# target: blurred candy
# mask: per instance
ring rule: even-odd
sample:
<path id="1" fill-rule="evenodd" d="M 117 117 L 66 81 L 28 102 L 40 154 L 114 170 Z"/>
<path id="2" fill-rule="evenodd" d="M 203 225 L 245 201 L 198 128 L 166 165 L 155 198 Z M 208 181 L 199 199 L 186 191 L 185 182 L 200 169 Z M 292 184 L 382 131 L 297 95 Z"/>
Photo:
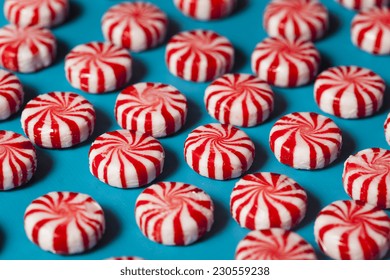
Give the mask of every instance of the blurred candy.
<path id="1" fill-rule="evenodd" d="M 8 118 L 19 110 L 23 103 L 24 97 L 24 93 L 23 88 L 17 76 L 7 71 L 0 69 L 0 120 L 4 120 Z"/>

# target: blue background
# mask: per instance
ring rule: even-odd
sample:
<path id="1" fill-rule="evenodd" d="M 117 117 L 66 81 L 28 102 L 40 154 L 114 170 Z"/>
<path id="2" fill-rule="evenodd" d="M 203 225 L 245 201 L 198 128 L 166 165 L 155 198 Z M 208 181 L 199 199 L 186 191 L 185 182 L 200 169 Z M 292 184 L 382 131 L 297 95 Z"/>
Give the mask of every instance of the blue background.
<path id="1" fill-rule="evenodd" d="M 207 114 L 203 102 L 203 96 L 207 83 L 194 83 L 181 80 L 171 75 L 167 70 L 164 60 L 164 44 L 150 51 L 133 54 L 134 62 L 132 83 L 144 81 L 169 83 L 178 88 L 187 96 L 189 103 L 188 119 L 184 128 L 175 135 L 161 140 L 166 152 L 166 161 L 163 174 L 158 180 L 187 182 L 198 186 L 210 194 L 215 203 L 215 223 L 209 233 L 194 245 L 183 247 L 170 247 L 156 244 L 144 237 L 136 225 L 134 217 L 134 203 L 143 188 L 127 190 L 117 189 L 104 184 L 90 174 L 88 166 L 88 156 L 89 146 L 96 137 L 104 132 L 119 129 L 112 112 L 118 92 L 99 95 L 91 95 L 72 88 L 65 79 L 63 58 L 74 46 L 91 41 L 103 41 L 100 20 L 105 11 L 111 6 L 121 2 L 112 0 L 71 0 L 71 15 L 66 23 L 53 29 L 58 40 L 59 48 L 57 59 L 52 66 L 34 74 L 18 74 L 25 88 L 26 102 L 38 95 L 52 91 L 71 91 L 81 94 L 94 104 L 97 114 L 96 130 L 89 140 L 74 148 L 63 150 L 38 149 L 38 169 L 32 180 L 25 186 L 13 191 L 0 192 L 0 259 L 103 259 L 113 256 L 132 255 L 150 259 L 233 259 L 236 245 L 249 231 L 240 227 L 231 217 L 229 210 L 230 193 L 238 179 L 221 182 L 202 177 L 190 169 L 183 159 L 183 144 L 189 132 L 197 126 L 216 121 Z M 269 131 L 276 120 L 285 114 L 296 111 L 312 111 L 321 113 L 313 98 L 313 84 L 295 89 L 274 88 L 276 96 L 276 108 L 269 120 L 262 125 L 244 130 L 256 144 L 256 159 L 249 172 L 267 171 L 285 174 L 296 180 L 308 191 L 309 203 L 306 217 L 295 230 L 314 246 L 320 259 L 326 258 L 319 250 L 314 240 L 313 223 L 319 210 L 335 200 L 350 199 L 343 190 L 341 179 L 343 163 L 349 155 L 365 148 L 376 147 L 389 148 L 384 137 L 383 124 L 390 107 L 387 91 L 383 108 L 374 117 L 358 120 L 345 120 L 332 117 L 343 132 L 344 141 L 341 155 L 337 161 L 326 169 L 314 171 L 299 171 L 283 165 L 276 160 L 268 145 Z M 106 214 L 107 230 L 101 242 L 91 251 L 76 256 L 61 256 L 43 251 L 27 239 L 23 226 L 23 215 L 26 208 L 33 199 L 50 191 L 75 191 L 89 194 L 101 204 Z M 251 73 L 250 56 L 256 44 L 267 36 L 262 26 L 262 14 L 268 1 L 254 0 L 240 1 L 237 11 L 228 18 L 210 22 L 201 22 L 185 17 L 174 6 L 172 0 L 150 0 L 167 13 L 170 21 L 168 39 L 179 31 L 200 28 L 213 30 L 229 38 L 236 48 L 236 61 L 233 72 Z M 326 37 L 318 41 L 316 45 L 322 56 L 321 70 L 336 65 L 358 65 L 372 69 L 390 83 L 390 57 L 370 55 L 353 46 L 350 40 L 350 23 L 355 12 L 348 10 L 331 0 L 323 0 L 330 13 L 330 29 Z M 20 114 L 0 123 L 0 129 L 21 133 Z M 0 27 L 7 23 L 3 15 L 0 15 Z"/>

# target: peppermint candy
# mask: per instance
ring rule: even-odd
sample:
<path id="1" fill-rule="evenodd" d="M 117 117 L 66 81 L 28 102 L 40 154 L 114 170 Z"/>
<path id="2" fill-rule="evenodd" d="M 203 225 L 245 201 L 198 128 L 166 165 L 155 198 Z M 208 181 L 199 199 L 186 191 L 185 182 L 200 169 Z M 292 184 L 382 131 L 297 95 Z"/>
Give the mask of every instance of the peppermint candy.
<path id="1" fill-rule="evenodd" d="M 205 21 L 219 19 L 227 16 L 232 13 L 236 5 L 237 0 L 180 0 L 174 0 L 175 6 L 185 15 L 192 18 L 199 20 Z"/>
<path id="2" fill-rule="evenodd" d="M 96 115 L 92 104 L 83 97 L 77 94 L 69 92 L 51 92 L 40 95 L 28 102 L 21 115 L 21 123 L 24 131 L 28 138 L 35 144 L 41 147 L 59 149 L 71 147 L 87 140 L 94 130 Z"/>
<path id="3" fill-rule="evenodd" d="M 334 259 L 352 260 L 375 259 L 381 258 L 385 255 L 389 248 L 390 224 L 390 219 L 384 211 L 378 209 L 373 206 L 361 202 L 347 201 L 336 201 L 322 209 L 315 220 L 314 231 L 316 240 L 321 250 L 330 257 Z"/>
<path id="4" fill-rule="evenodd" d="M 351 32 L 352 41 L 354 45 L 367 52 L 372 54 L 379 55 L 383 55 L 390 54 L 390 9 L 386 7 L 380 8 L 373 8 L 366 11 L 362 11 L 353 18 Z"/>
<path id="5" fill-rule="evenodd" d="M 258 229 L 279 228 L 290 229 L 296 226 L 305 216 L 307 205 L 307 196 L 305 191 L 298 183 L 284 175 L 273 173 L 263 172 L 261 173 L 249 174 L 245 176 L 237 182 L 232 192 L 230 202 L 230 208 L 233 218 L 243 227 L 253 230 Z"/>
<path id="6" fill-rule="evenodd" d="M 101 135 L 92 143 L 89 153 L 89 162 L 90 172 L 101 181 L 111 186 L 121 188 L 133 188 L 142 186 L 148 184 L 162 173 L 164 162 L 164 151 L 162 146 L 159 141 L 152 137 L 142 133 L 126 130 L 118 130 L 116 131 L 108 132 Z"/>
<path id="7" fill-rule="evenodd" d="M 50 192 L 34 200 L 27 208 L 24 215 L 24 227 L 28 238 L 42 249 L 57 254 L 70 255 L 84 252 L 94 247 L 103 236 L 105 229 L 105 220 L 103 211 L 100 205 L 91 197 L 85 194 L 73 192 Z"/>
<path id="8" fill-rule="evenodd" d="M 12 71 L 24 73 L 28 73 L 35 72 L 52 64 L 55 58 L 57 49 L 57 45 L 55 37 L 49 30 L 36 27 L 19 27 L 12 25 L 6 25 L 0 29 L 0 66 Z"/>
<path id="9" fill-rule="evenodd" d="M 222 123 L 245 127 L 249 127 L 257 125 L 268 119 L 274 108 L 274 95 L 272 90 L 268 84 L 262 80 L 254 76 L 246 74 L 226 74 L 211 83 L 205 91 L 204 102 L 210 115 Z"/>
<path id="10" fill-rule="evenodd" d="M 119 89 L 129 82 L 132 74 L 132 58 L 129 53 L 125 49 L 116 46 L 110 43 L 92 42 L 85 44 L 79 45 L 72 49 L 65 59 L 65 69 L 66 77 L 70 84 L 74 87 L 89 93 L 101 93 L 113 91 Z"/>
<path id="11" fill-rule="evenodd" d="M 118 95 L 115 106 L 115 116 L 118 123 L 123 129 L 133 130 L 145 133 L 157 138 L 166 136 L 175 133 L 184 125 L 187 114 L 187 98 L 172 86 L 160 83 L 138 83 L 126 88 Z"/>
<path id="12" fill-rule="evenodd" d="M 312 112 L 298 112 L 286 115 L 277 121 L 272 128 L 270 134 L 270 147 L 278 161 L 291 167 L 298 169 L 305 169 L 310 170 L 324 168 L 334 161 L 339 155 L 342 143 L 342 137 L 341 132 L 337 125 L 329 118 Z"/>
<path id="13" fill-rule="evenodd" d="M 318 71 L 320 60 L 320 55 L 312 42 L 299 39 L 292 40 L 283 38 L 265 38 L 262 42 L 258 43 L 252 55 L 251 61 L 253 72 L 260 78 L 266 81 L 268 84 L 281 87 L 296 87 L 307 84 L 314 79 Z"/>
<path id="14" fill-rule="evenodd" d="M 382 78 L 370 70 L 356 66 L 341 66 L 331 68 L 321 73 L 317 78 L 314 85 L 314 94 L 316 102 L 322 111 L 339 117 L 348 119 L 361 118 L 373 115 L 380 109 L 383 103 L 385 87 L 385 83 Z"/>
<path id="15" fill-rule="evenodd" d="M 340 4 L 349 9 L 358 10 L 368 10 L 375 7 L 383 7 L 388 6 L 389 2 L 388 0 L 336 0 L 336 2 L 340 3 Z"/>
<path id="16" fill-rule="evenodd" d="M 8 21 L 17 26 L 22 27 L 32 26 L 47 27 L 47 28 L 58 25 L 63 22 L 64 22 L 68 14 L 69 9 L 69 5 L 68 0 L 5 0 L 4 5 L 4 14 Z"/>
<path id="17" fill-rule="evenodd" d="M 213 179 L 222 180 L 226 180 L 240 176 L 249 169 L 253 162 L 255 153 L 255 147 L 253 143 L 246 133 L 233 126 L 224 124 L 207 124 L 196 128 L 189 134 L 184 144 L 184 153 L 187 164 L 196 172 L 203 176 Z"/>
<path id="18" fill-rule="evenodd" d="M 299 39 L 312 41 L 321 38 L 326 32 L 329 24 L 328 21 L 328 12 L 325 6 L 316 0 L 273 0 L 266 8 L 264 15 L 264 26 L 267 32 L 270 37 L 280 37 L 287 38 L 291 40 Z"/>
<path id="19" fill-rule="evenodd" d="M 105 39 L 118 46 L 137 52 L 152 48 L 161 43 L 165 38 L 167 30 L 168 20 L 164 12 L 154 5 L 146 2 L 124 2 L 110 8 L 104 15 L 102 19 L 102 28 Z"/>
<path id="20" fill-rule="evenodd" d="M 165 57 L 169 71 L 174 75 L 188 81 L 199 82 L 209 81 L 219 77 L 232 69 L 234 61 L 234 49 L 229 40 L 213 31 L 203 30 L 194 30 L 179 33 L 171 38 L 167 45 Z"/>
<path id="21" fill-rule="evenodd" d="M 23 103 L 24 97 L 24 93 L 23 88 L 18 78 L 13 74 L 7 71 L 0 69 L 0 120 L 4 120 L 9 118 L 10 116 L 14 114 L 19 110 Z"/>
<path id="22" fill-rule="evenodd" d="M 385 138 L 388 144 L 390 145 L 390 114 L 388 114 L 386 119 L 384 125 Z"/>
<path id="23" fill-rule="evenodd" d="M 361 151 L 356 154 L 349 157 L 344 164 L 343 175 L 343 182 L 344 188 L 348 195 L 352 197 L 352 199 L 369 203 L 380 208 L 390 208 L 390 151 L 379 148 L 370 148 Z"/>
<path id="24" fill-rule="evenodd" d="M 294 232 L 278 228 L 267 229 L 252 231 L 238 244 L 235 255 L 235 260 L 316 260 L 317 258 L 313 247 L 300 236 Z"/>
<path id="25" fill-rule="evenodd" d="M 27 183 L 32 177 L 36 170 L 37 164 L 37 158 L 36 151 L 32 143 L 26 138 L 21 135 L 11 131 L 0 130 L 0 190 L 10 190 Z"/>
<path id="26" fill-rule="evenodd" d="M 135 209 L 135 216 L 137 224 L 144 235 L 152 241 L 166 245 L 188 245 L 200 239 L 206 232 L 210 231 L 212 225 L 214 221 L 214 206 L 210 197 L 202 190 L 192 185 L 183 183 L 171 182 L 160 182 L 145 189 L 137 198 Z"/>

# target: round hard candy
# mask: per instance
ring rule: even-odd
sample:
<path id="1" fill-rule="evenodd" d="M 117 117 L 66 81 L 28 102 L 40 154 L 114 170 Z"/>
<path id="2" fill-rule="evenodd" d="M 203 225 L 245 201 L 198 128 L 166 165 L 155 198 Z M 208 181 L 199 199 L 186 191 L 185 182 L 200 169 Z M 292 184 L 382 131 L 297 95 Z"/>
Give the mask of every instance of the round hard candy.
<path id="1" fill-rule="evenodd" d="M 28 102 L 21 114 L 21 123 L 24 131 L 28 138 L 35 144 L 41 147 L 58 149 L 71 147 L 87 140 L 94 130 L 96 116 L 93 105 L 85 98 L 77 94 L 70 92 L 52 92 L 40 95 Z"/>
<path id="2" fill-rule="evenodd" d="M 337 125 L 329 118 L 312 112 L 296 112 L 284 116 L 275 123 L 270 132 L 270 147 L 278 161 L 291 167 L 298 169 L 303 169 L 310 170 L 324 168 L 334 161 L 339 155 L 342 144 L 342 137 L 341 132 Z"/>
<path id="3" fill-rule="evenodd" d="M 108 132 L 101 135 L 92 143 L 89 153 L 89 162 L 90 172 L 101 181 L 111 186 L 121 188 L 133 188 L 142 186 L 148 184 L 161 174 L 163 168 L 165 155 L 164 150 L 159 141 L 152 137 L 142 133 L 126 130 L 115 130 L 117 131 Z"/>
<path id="4" fill-rule="evenodd" d="M 23 103 L 24 97 L 24 93 L 23 88 L 17 76 L 7 71 L 0 69 L 0 120 L 8 119 L 11 115 L 15 114 L 19 110 Z"/>
<path id="5" fill-rule="evenodd" d="M 27 208 L 24 215 L 24 227 L 28 238 L 42 249 L 57 254 L 70 255 L 84 252 L 94 247 L 103 236 L 105 229 L 105 220 L 103 211 L 100 205 L 91 197 L 85 194 L 73 192 L 50 192 L 34 200 Z"/>
<path id="6" fill-rule="evenodd" d="M 274 95 L 272 90 L 266 82 L 254 76 L 246 74 L 226 74 L 211 83 L 205 91 L 204 102 L 210 115 L 222 123 L 245 127 L 249 127 L 257 125 L 268 119 L 274 108 Z"/>
<path id="7" fill-rule="evenodd" d="M 210 196 L 200 189 L 192 185 L 183 183 L 171 182 L 160 182 L 147 188 L 138 196 L 135 208 L 135 216 L 137 224 L 144 235 L 152 241 L 166 245 L 188 245 L 195 242 L 211 229 L 214 219 L 214 206 Z"/>
<path id="8" fill-rule="evenodd" d="M 157 138 L 173 134 L 179 130 L 185 123 L 187 114 L 187 100 L 185 96 L 172 86 L 160 83 L 152 83 L 138 83 L 130 86 L 121 91 L 117 98 L 115 106 L 115 116 L 118 123 L 123 129 L 133 130 L 145 133 Z"/>
<path id="9" fill-rule="evenodd" d="M 185 159 L 188 164 L 193 170 L 201 175 L 212 179 L 225 180 L 235 178 L 240 176 L 249 169 L 253 162 L 255 153 L 255 146 L 247 134 L 241 130 L 233 126 L 224 124 L 207 124 L 196 128 L 189 134 L 184 144 L 184 151 Z"/>
<path id="10" fill-rule="evenodd" d="M 336 201 L 322 209 L 315 220 L 314 229 L 315 238 L 321 250 L 330 257 L 334 259 L 352 260 L 375 259 L 381 258 L 385 255 L 389 248 L 390 224 L 390 220 L 385 212 L 371 205 L 353 201 Z"/>
<path id="11" fill-rule="evenodd" d="M 389 2 L 388 0 L 336 0 L 336 2 L 340 3 L 340 4 L 349 9 L 358 10 L 368 10 L 375 7 L 383 7 L 388 6 Z"/>
<path id="12" fill-rule="evenodd" d="M 36 151 L 33 145 L 28 139 L 21 135 L 11 131 L 0 130 L 0 190 L 11 190 L 25 184 L 31 179 L 37 168 L 37 158 Z"/>
<path id="13" fill-rule="evenodd" d="M 205 21 L 219 19 L 227 16 L 232 13 L 236 5 L 237 0 L 173 0 L 175 6 L 185 15 L 192 18 L 199 20 Z"/>
<path id="14" fill-rule="evenodd" d="M 231 70 L 234 62 L 234 49 L 229 40 L 213 31 L 203 30 L 195 30 L 191 31 L 185 31 L 173 36 L 167 44 L 165 58 L 169 70 L 173 75 L 189 81 L 198 82 L 203 82 L 212 80 L 217 78 Z"/>
<path id="15" fill-rule="evenodd" d="M 164 40 L 167 32 L 168 20 L 166 14 L 153 4 L 146 2 L 123 2 L 112 7 L 105 13 L 102 19 L 102 28 L 105 39 L 118 46 L 137 52 L 146 50 L 156 46 Z"/>
<path id="16" fill-rule="evenodd" d="M 265 38 L 262 42 L 258 43 L 252 55 L 251 61 L 253 72 L 260 78 L 268 83 L 268 84 L 280 87 L 296 87 L 307 84 L 313 80 L 318 71 L 320 60 L 320 54 L 312 42 L 300 39 L 296 39 L 292 40 L 283 38 Z"/>
<path id="17" fill-rule="evenodd" d="M 114 45 L 110 43 L 93 42 L 85 44 L 79 45 L 72 49 L 65 59 L 65 71 L 66 77 L 70 84 L 74 87 L 89 93 L 101 93 L 114 91 L 126 85 L 129 81 L 132 75 L 132 58 L 126 49 Z"/>

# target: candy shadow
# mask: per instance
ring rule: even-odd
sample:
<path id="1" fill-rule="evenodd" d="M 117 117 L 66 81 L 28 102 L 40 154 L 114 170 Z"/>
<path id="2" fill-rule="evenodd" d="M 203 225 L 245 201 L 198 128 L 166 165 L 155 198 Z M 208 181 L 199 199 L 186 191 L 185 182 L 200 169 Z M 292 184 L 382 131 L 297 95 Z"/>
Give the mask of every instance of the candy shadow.
<path id="1" fill-rule="evenodd" d="M 81 16 L 83 12 L 83 6 L 78 3 L 74 1 L 69 1 L 69 6 L 70 4 L 69 10 L 68 17 L 65 23 L 67 23 L 71 22 L 75 20 Z"/>
<path id="2" fill-rule="evenodd" d="M 318 214 L 321 210 L 322 208 L 320 202 L 320 200 L 309 191 L 304 187 L 306 186 L 302 186 L 305 190 L 307 195 L 307 199 L 308 203 L 305 217 L 304 218 L 299 224 L 296 228 L 298 229 L 300 228 L 309 227 L 312 222 L 314 225 L 314 222 Z"/>
<path id="3" fill-rule="evenodd" d="M 49 67 L 59 64 L 64 63 L 64 60 L 66 56 L 70 51 L 70 49 L 67 43 L 61 39 L 60 38 L 56 38 L 57 42 L 57 52 L 56 57 L 54 63 Z M 65 76 L 65 73 L 64 74 Z"/>
<path id="4" fill-rule="evenodd" d="M 254 143 L 255 147 L 255 157 L 254 161 L 252 165 L 246 173 L 246 174 L 250 174 L 258 172 L 260 172 L 261 169 L 264 165 L 268 158 L 265 148 L 255 141 Z"/>
<path id="5" fill-rule="evenodd" d="M 133 75 L 132 73 L 131 83 L 134 84 L 141 82 L 148 72 L 147 68 L 144 63 L 142 63 L 137 57 L 136 59 L 133 55 L 133 63 L 132 67 Z"/>
<path id="6" fill-rule="evenodd" d="M 48 151 L 42 148 L 37 147 L 39 148 L 36 148 L 37 156 L 37 168 L 35 173 L 32 178 L 26 185 L 26 187 L 29 187 L 40 182 L 41 181 L 47 176 L 51 173 L 51 171 L 55 165 L 54 161 L 50 156 Z"/>
<path id="7" fill-rule="evenodd" d="M 106 224 L 105 228 L 106 230 L 103 236 L 103 237 L 98 243 L 90 252 L 94 252 L 95 250 L 99 250 L 107 246 L 112 242 L 119 236 L 122 231 L 122 227 L 120 222 L 116 215 L 107 207 L 102 206 L 104 213 Z"/>
<path id="8" fill-rule="evenodd" d="M 336 15 L 335 15 L 331 12 L 329 12 L 329 27 L 324 37 L 325 38 L 328 38 L 334 36 L 340 28 L 341 24 L 340 25 L 340 21 Z M 320 38 L 319 40 L 324 39 L 322 38 Z"/>
<path id="9" fill-rule="evenodd" d="M 319 74 L 324 71 L 330 68 L 335 66 L 333 62 L 332 62 L 330 57 L 325 54 L 321 53 L 321 61 L 318 73 Z"/>
<path id="10" fill-rule="evenodd" d="M 387 85 L 385 91 L 384 95 L 384 99 L 383 104 L 381 108 L 378 113 L 379 114 L 385 113 L 386 115 L 386 117 L 390 109 L 390 87 L 388 86 Z M 389 83 L 389 81 L 385 81 L 386 85 L 390 84 Z"/>
<path id="11" fill-rule="evenodd" d="M 201 120 L 203 111 L 202 110 L 198 105 L 197 103 L 187 97 L 187 100 L 188 110 L 186 122 L 181 130 L 182 131 L 186 130 L 187 128 L 191 128 L 199 124 L 200 120 Z"/>
<path id="12" fill-rule="evenodd" d="M 348 131 L 342 130 L 342 146 L 341 151 L 339 157 L 335 160 L 336 161 L 329 166 L 331 166 L 339 164 L 344 163 L 347 158 L 355 152 L 356 144 L 355 142 L 349 133 Z"/>
<path id="13" fill-rule="evenodd" d="M 108 114 L 104 110 L 95 107 L 96 121 L 96 123 L 94 131 L 88 140 L 81 144 L 81 146 L 86 145 L 90 145 L 96 138 L 102 134 L 108 132 L 111 127 L 113 124 L 113 122 Z"/>
<path id="14" fill-rule="evenodd" d="M 284 116 L 288 107 L 288 104 L 286 100 L 283 95 L 278 93 L 274 91 L 274 109 L 270 116 L 264 123 L 272 122 L 279 119 L 280 117 Z"/>
<path id="15" fill-rule="evenodd" d="M 162 173 L 158 178 L 159 181 L 167 181 L 173 175 L 174 175 L 179 165 L 179 162 L 178 157 L 177 157 L 175 152 L 169 148 L 164 147 L 165 155 L 164 168 Z"/>
<path id="16" fill-rule="evenodd" d="M 166 45 L 171 38 L 172 37 L 177 34 L 181 31 L 180 24 L 178 22 L 171 18 L 169 18 L 168 26 L 167 31 L 166 37 L 163 43 L 163 45 Z"/>
<path id="17" fill-rule="evenodd" d="M 240 13 L 244 11 L 248 8 L 249 4 L 250 1 L 248 0 L 241 0 L 240 2 L 239 0 L 236 6 L 235 11 L 234 10 L 233 15 L 239 14 Z"/>
<path id="18" fill-rule="evenodd" d="M 214 223 L 212 226 L 211 230 L 207 233 L 205 235 L 200 241 L 201 242 L 206 240 L 216 235 L 224 230 L 231 216 L 230 215 L 230 211 L 224 208 L 223 204 L 220 202 L 215 200 L 213 201 L 214 205 Z"/>
<path id="19" fill-rule="evenodd" d="M 245 66 L 246 64 L 247 57 L 244 51 L 243 51 L 239 48 L 235 47 L 235 60 L 234 65 L 232 71 L 234 73 L 240 73 Z"/>

